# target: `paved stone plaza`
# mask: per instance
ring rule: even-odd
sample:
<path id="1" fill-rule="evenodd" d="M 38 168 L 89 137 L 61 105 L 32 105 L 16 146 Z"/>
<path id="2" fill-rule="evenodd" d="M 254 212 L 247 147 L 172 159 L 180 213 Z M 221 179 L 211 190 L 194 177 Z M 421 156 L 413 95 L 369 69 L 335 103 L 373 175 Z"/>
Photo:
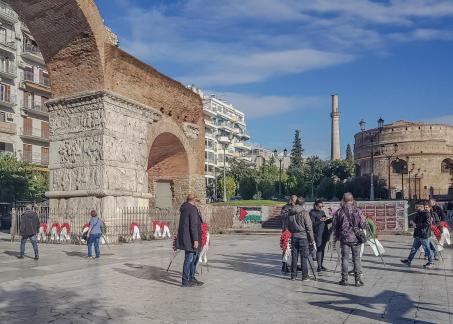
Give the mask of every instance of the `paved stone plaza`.
<path id="1" fill-rule="evenodd" d="M 200 279 L 207 283 L 202 288 L 183 288 L 179 287 L 182 254 L 179 254 L 169 273 L 165 271 L 171 255 L 170 241 L 158 241 L 103 247 L 101 260 L 85 260 L 85 246 L 63 245 L 41 245 L 41 258 L 38 262 L 30 258 L 17 260 L 18 243 L 11 243 L 4 238 L 0 243 L 0 323 L 165 323 L 451 323 L 453 319 L 453 249 L 444 251 L 444 262 L 438 262 L 436 269 L 429 271 L 422 269 L 423 260 L 414 260 L 411 270 L 399 263 L 399 259 L 407 254 L 412 238 L 403 236 L 386 236 L 381 238 L 388 252 L 385 266 L 366 249 L 364 258 L 365 288 L 338 287 L 339 275 L 329 272 L 319 277 L 319 281 L 292 282 L 280 273 L 279 236 L 213 236 L 209 256 L 209 270 L 203 267 Z M 326 266 L 330 269 L 334 269 L 335 261 L 331 261 L 329 251 Z M 32 255 L 31 246 L 27 242 L 27 252 Z"/>

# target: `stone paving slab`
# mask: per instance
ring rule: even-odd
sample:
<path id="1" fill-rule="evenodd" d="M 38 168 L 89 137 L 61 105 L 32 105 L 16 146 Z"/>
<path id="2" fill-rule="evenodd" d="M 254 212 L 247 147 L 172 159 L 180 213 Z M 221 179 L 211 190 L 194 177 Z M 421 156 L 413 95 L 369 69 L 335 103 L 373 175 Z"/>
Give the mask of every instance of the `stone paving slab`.
<path id="1" fill-rule="evenodd" d="M 412 238 L 404 236 L 382 236 L 382 241 L 387 250 L 385 265 L 367 249 L 363 258 L 365 287 L 338 287 L 339 274 L 330 271 L 318 277 L 319 281 L 293 282 L 280 272 L 279 236 L 222 235 L 213 237 L 209 253 L 209 267 L 200 268 L 200 279 L 207 283 L 201 288 L 180 288 L 180 280 L 183 255 L 179 252 L 168 274 L 166 270 L 171 256 L 171 241 L 156 241 L 103 247 L 101 260 L 86 260 L 86 246 L 60 245 L 40 245 L 40 261 L 29 258 L 17 260 L 18 243 L 0 241 L 0 323 L 290 323 L 453 323 L 453 249 L 443 251 L 444 260 L 438 262 L 434 270 L 422 269 L 423 259 L 415 259 L 412 268 L 405 267 L 398 260 L 408 254 Z M 334 270 L 336 258 L 328 251 L 326 267 Z M 31 246 L 28 242 L 27 251 L 32 255 Z"/>

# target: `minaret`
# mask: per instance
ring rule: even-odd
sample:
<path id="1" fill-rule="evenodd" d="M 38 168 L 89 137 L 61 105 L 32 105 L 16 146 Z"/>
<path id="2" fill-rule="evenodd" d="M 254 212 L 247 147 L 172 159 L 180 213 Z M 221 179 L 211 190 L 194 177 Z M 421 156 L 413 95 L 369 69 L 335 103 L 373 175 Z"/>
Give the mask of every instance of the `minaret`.
<path id="1" fill-rule="evenodd" d="M 331 160 L 338 160 L 341 158 L 340 147 L 340 133 L 339 124 L 340 114 L 338 104 L 338 94 L 334 94 L 330 97 L 332 97 L 332 101 L 331 124 Z"/>

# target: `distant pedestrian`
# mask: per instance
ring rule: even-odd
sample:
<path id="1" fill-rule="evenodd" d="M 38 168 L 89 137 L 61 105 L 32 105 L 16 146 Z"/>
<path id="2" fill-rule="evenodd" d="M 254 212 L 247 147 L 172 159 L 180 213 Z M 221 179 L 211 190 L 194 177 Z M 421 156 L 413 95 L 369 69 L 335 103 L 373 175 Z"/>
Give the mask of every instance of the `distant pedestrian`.
<path id="1" fill-rule="evenodd" d="M 449 201 L 446 206 L 447 214 L 448 221 L 449 220 L 453 220 L 453 201 Z"/>
<path id="2" fill-rule="evenodd" d="M 366 225 L 365 219 L 361 210 L 357 207 L 352 194 L 348 192 L 344 194 L 341 204 L 341 206 L 336 212 L 333 222 L 333 231 L 336 238 L 340 241 L 340 245 L 342 261 L 342 265 L 341 274 L 342 278 L 339 284 L 344 286 L 348 286 L 348 271 L 349 255 L 352 250 L 352 260 L 354 267 L 355 284 L 357 287 L 365 285 L 364 284 L 361 278 L 362 268 L 361 269 L 360 251 L 362 242 L 365 237 L 363 231 Z"/>
<path id="3" fill-rule="evenodd" d="M 323 265 L 324 255 L 326 246 L 330 238 L 330 234 L 328 226 L 332 221 L 332 219 L 327 217 L 323 210 L 324 206 L 323 201 L 318 199 L 314 204 L 314 208 L 310 212 L 310 217 L 312 222 L 314 235 L 314 239 L 316 244 L 316 259 L 318 266 L 317 272 L 327 271 L 327 270 Z"/>
<path id="4" fill-rule="evenodd" d="M 435 199 L 430 199 L 429 202 L 430 208 L 431 206 L 432 211 L 436 213 L 438 217 L 436 220 L 438 224 L 440 221 L 444 221 L 446 220 L 446 216 L 444 211 L 437 203 Z"/>
<path id="5" fill-rule="evenodd" d="M 38 214 L 32 210 L 32 206 L 29 204 L 25 206 L 25 211 L 20 217 L 20 232 L 21 236 L 20 251 L 18 258 L 23 259 L 24 258 L 26 241 L 29 239 L 33 247 L 34 253 L 34 259 L 37 260 L 39 259 L 39 254 L 36 234 L 38 233 L 40 224 Z"/>
<path id="6" fill-rule="evenodd" d="M 204 283 L 195 279 L 196 270 L 202 243 L 202 220 L 201 215 L 196 205 L 198 200 L 194 195 L 190 194 L 187 197 L 186 202 L 181 205 L 180 210 L 180 216 L 179 227 L 175 244 L 177 249 L 185 251 L 185 257 L 183 266 L 182 281 L 182 287 L 200 286 Z"/>
<path id="7" fill-rule="evenodd" d="M 410 266 L 412 261 L 420 247 L 422 246 L 424 250 L 425 255 L 428 259 L 428 263 L 423 266 L 428 269 L 433 268 L 433 253 L 430 247 L 429 239 L 431 235 L 431 218 L 430 207 L 428 202 L 424 202 L 423 207 L 425 208 L 418 210 L 418 211 L 413 220 L 414 232 L 413 236 L 414 238 L 413 244 L 409 255 L 407 259 L 402 259 L 401 262 L 409 266 Z"/>
<path id="8" fill-rule="evenodd" d="M 104 227 L 104 223 L 97 214 L 95 210 L 90 211 L 91 218 L 89 224 L 89 229 L 87 234 L 88 240 L 88 258 L 93 258 L 100 259 L 100 241 L 102 234 L 102 227 Z M 95 257 L 92 256 L 92 248 L 94 244 Z"/>
<path id="9" fill-rule="evenodd" d="M 313 230 L 311 219 L 308 213 L 303 206 L 305 201 L 303 197 L 299 197 L 297 201 L 296 205 L 292 207 L 288 215 L 288 218 L 284 230 L 288 230 L 292 234 L 291 241 L 291 280 L 297 279 L 298 265 L 299 256 L 301 260 L 302 277 L 302 281 L 309 281 L 308 268 L 309 246 L 314 245 Z"/>

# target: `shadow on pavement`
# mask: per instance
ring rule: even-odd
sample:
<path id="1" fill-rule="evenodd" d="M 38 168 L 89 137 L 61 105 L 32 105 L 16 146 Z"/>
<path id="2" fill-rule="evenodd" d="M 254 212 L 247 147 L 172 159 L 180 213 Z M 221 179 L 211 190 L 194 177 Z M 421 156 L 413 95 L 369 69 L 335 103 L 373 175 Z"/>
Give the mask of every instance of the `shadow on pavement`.
<path id="1" fill-rule="evenodd" d="M 78 290 L 53 287 L 45 287 L 38 284 L 25 286 L 21 286 L 13 290 L 5 290 L 0 287 L 0 296 L 4 296 L 0 305 L 1 323 L 15 324 L 16 323 L 79 323 L 83 322 L 100 323 L 107 323 L 113 320 L 121 322 L 121 318 L 128 315 L 127 311 L 117 307 L 113 308 L 107 304 L 107 301 L 103 304 L 102 298 L 89 298 L 89 293 L 83 291 L 83 286 Z"/>
<path id="2" fill-rule="evenodd" d="M 160 282 L 171 285 L 177 286 L 181 286 L 181 273 L 171 270 L 167 273 L 166 269 L 149 265 L 136 264 L 132 263 L 125 263 L 124 265 L 129 268 L 126 269 L 122 268 L 114 268 L 114 270 L 120 273 L 134 277 L 140 279 L 151 280 Z"/>
<path id="3" fill-rule="evenodd" d="M 320 308 L 323 308 L 345 313 L 354 316 L 359 316 L 367 319 L 371 319 L 387 323 L 414 323 L 414 319 L 404 318 L 409 311 L 414 309 L 432 311 L 438 313 L 450 314 L 439 309 L 427 308 L 426 305 L 436 305 L 427 303 L 415 303 L 407 294 L 391 290 L 386 290 L 372 297 L 361 296 L 343 292 L 319 288 L 317 292 L 310 292 L 311 295 L 327 296 L 331 296 L 332 300 L 315 301 L 307 303 Z M 361 306 L 370 309 L 375 309 L 378 304 L 383 305 L 387 305 L 383 313 L 369 311 L 358 308 Z M 421 320 L 416 320 L 416 323 L 423 324 L 433 324 L 437 322 L 429 322 Z"/>
<path id="4" fill-rule="evenodd" d="M 74 257 L 87 258 L 87 254 L 86 252 L 74 251 L 62 251 L 67 254 L 66 255 L 70 257 Z M 111 253 L 102 253 L 101 251 L 101 257 L 104 256 L 111 256 L 115 254 Z"/>
<path id="5" fill-rule="evenodd" d="M 16 257 L 16 258 L 20 256 L 18 255 L 21 254 L 17 251 L 4 251 L 4 255 L 5 254 L 9 256 Z M 33 256 L 30 256 L 26 254 L 25 253 L 24 258 L 28 258 L 32 259 L 34 258 L 34 254 Z"/>

